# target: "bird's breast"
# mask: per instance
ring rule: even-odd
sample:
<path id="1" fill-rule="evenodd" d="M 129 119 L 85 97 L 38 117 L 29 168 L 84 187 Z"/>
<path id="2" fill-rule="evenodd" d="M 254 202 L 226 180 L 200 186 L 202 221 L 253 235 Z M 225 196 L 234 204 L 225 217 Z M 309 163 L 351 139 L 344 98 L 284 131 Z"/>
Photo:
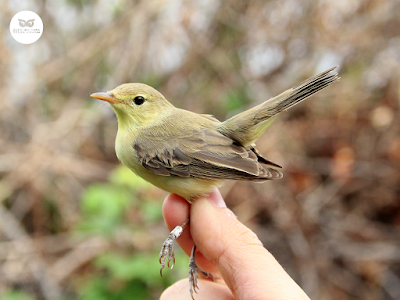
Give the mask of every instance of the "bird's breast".
<path id="1" fill-rule="evenodd" d="M 139 161 L 138 157 L 134 148 L 133 147 L 134 140 L 134 136 L 123 130 L 118 130 L 116 138 L 115 148 L 116 154 L 119 160 L 125 165 L 129 168 L 136 173 L 138 173 L 138 168 L 142 167 Z"/>

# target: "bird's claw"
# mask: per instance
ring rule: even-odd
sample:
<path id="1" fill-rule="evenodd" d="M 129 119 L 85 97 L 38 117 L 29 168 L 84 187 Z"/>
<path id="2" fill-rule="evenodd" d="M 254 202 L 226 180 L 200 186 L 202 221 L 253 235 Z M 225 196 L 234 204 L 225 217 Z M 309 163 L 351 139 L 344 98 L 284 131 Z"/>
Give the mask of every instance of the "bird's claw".
<path id="1" fill-rule="evenodd" d="M 213 274 L 208 272 L 206 272 L 199 268 L 195 262 L 194 256 L 194 252 L 196 247 L 194 245 L 190 259 L 189 264 L 189 289 L 191 296 L 192 299 L 194 300 L 193 292 L 197 293 L 198 288 L 199 289 L 197 281 L 197 272 L 200 272 L 205 278 L 212 277 L 212 278 L 215 283 L 215 278 Z"/>
<path id="2" fill-rule="evenodd" d="M 168 261 L 167 265 L 171 270 L 174 266 L 175 262 L 174 250 L 173 248 L 174 242 L 181 234 L 183 230 L 184 229 L 180 226 L 176 226 L 171 232 L 168 238 L 166 239 L 162 245 L 161 250 L 159 256 L 159 261 L 161 265 L 160 272 L 161 277 L 162 275 L 162 271 L 165 267 L 166 262 L 168 257 Z"/>
<path id="3" fill-rule="evenodd" d="M 162 271 L 165 267 L 166 261 L 168 257 L 168 262 L 167 264 L 168 268 L 173 268 L 175 263 L 175 259 L 173 245 L 174 241 L 175 240 L 170 237 L 168 237 L 162 245 L 161 250 L 159 256 L 159 261 L 161 265 L 160 272 L 161 277 L 162 275 Z M 172 265 L 171 263 L 172 260 Z"/>
<path id="4" fill-rule="evenodd" d="M 190 266 L 189 267 L 189 289 L 191 296 L 192 299 L 194 300 L 193 293 L 193 292 L 197 293 L 197 291 L 199 288 L 197 282 L 197 273 L 196 269 L 195 269 Z"/>

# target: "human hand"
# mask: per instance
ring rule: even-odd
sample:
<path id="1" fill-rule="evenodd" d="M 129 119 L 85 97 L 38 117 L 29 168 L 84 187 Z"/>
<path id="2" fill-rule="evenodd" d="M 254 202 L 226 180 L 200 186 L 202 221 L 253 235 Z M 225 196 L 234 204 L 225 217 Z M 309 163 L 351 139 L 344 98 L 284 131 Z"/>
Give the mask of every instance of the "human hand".
<path id="1" fill-rule="evenodd" d="M 196 199 L 192 205 L 182 198 L 174 194 L 167 196 L 163 206 L 163 214 L 167 225 L 170 231 L 176 226 L 181 224 L 190 216 L 190 222 L 188 227 L 177 240 L 181 248 L 189 255 L 194 241 L 197 245 L 196 262 L 199 267 L 205 271 L 210 272 L 215 276 L 216 282 L 200 278 L 198 282 L 199 291 L 195 298 L 196 300 L 249 299 L 289 299 L 304 300 L 309 298 L 305 293 L 284 270 L 269 251 L 265 249 L 255 233 L 238 221 L 235 215 L 226 207 L 225 202 L 216 188 L 208 197 Z M 165 290 L 160 299 L 165 300 L 172 299 L 176 300 L 191 299 L 188 279 L 182 279 Z"/>

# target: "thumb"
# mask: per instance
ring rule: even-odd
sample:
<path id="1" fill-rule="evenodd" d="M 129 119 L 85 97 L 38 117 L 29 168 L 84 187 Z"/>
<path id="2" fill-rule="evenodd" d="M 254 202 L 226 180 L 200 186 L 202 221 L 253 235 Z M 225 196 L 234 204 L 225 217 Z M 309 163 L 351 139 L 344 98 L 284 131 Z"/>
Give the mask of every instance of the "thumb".
<path id="1" fill-rule="evenodd" d="M 290 277 L 283 269 L 270 252 L 265 249 L 255 233 L 238 221 L 235 215 L 228 208 L 212 206 L 218 204 L 215 200 L 204 198 L 199 198 L 192 204 L 190 217 L 191 221 L 191 234 L 200 252 L 209 260 L 217 266 L 224 280 L 236 298 L 237 299 L 309 299 L 301 289 Z"/>

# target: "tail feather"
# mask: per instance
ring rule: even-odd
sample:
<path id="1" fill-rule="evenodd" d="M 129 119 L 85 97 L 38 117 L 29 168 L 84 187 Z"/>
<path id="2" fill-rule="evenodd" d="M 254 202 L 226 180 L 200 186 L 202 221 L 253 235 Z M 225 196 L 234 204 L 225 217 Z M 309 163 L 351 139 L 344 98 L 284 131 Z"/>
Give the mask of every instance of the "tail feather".
<path id="1" fill-rule="evenodd" d="M 269 125 L 266 121 L 280 112 L 288 109 L 304 100 L 322 89 L 339 80 L 338 73 L 333 71 L 338 67 L 336 66 L 310 78 L 298 85 L 284 92 L 279 95 L 264 102 L 257 106 L 236 115 L 218 125 L 217 129 L 223 134 L 233 139 L 243 146 L 248 146 L 254 143 L 254 141 L 258 139 Z"/>
<path id="2" fill-rule="evenodd" d="M 262 104 L 270 113 L 269 117 L 270 117 L 284 110 L 286 110 L 304 100 L 320 90 L 328 86 L 336 81 L 340 79 L 337 72 L 333 72 L 338 66 L 332 68 L 310 78 L 306 80 L 300 84 L 286 91 L 275 97 L 268 100 Z"/>

